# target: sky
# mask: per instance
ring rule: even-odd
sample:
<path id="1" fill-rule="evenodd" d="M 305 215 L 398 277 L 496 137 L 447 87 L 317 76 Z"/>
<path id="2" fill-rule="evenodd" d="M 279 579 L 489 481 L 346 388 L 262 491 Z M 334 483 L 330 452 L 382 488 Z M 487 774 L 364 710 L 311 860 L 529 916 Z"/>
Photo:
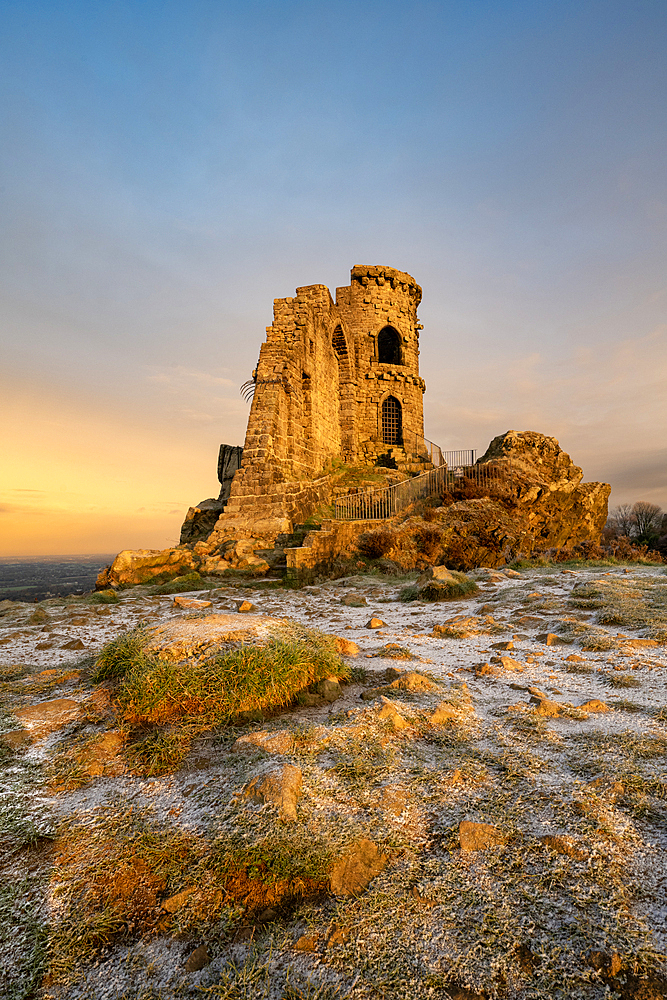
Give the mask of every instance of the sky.
<path id="1" fill-rule="evenodd" d="M 308 284 L 345 285 L 353 264 L 384 264 L 410 272 L 423 287 L 421 349 L 426 435 L 444 449 L 485 447 L 504 430 L 536 430 L 556 437 L 589 479 L 612 483 L 611 505 L 645 499 L 667 507 L 667 6 L 663 0 L 513 0 L 367 1 L 105 0 L 0 0 L 0 556 L 101 553 L 175 545 L 187 507 L 218 492 L 216 465 L 219 443 L 243 444 L 248 408 L 238 388 L 250 376 L 272 315 L 272 301 Z"/>

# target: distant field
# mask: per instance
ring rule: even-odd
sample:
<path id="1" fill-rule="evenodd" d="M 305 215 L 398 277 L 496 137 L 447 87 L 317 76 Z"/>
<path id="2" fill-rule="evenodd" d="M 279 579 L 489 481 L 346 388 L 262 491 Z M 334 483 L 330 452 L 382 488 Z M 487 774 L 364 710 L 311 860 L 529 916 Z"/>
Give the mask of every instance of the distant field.
<path id="1" fill-rule="evenodd" d="M 90 556 L 73 556 L 45 557 L 23 560 L 6 558 L 0 560 L 0 600 L 39 601 L 49 597 L 83 593 L 94 589 L 96 577 L 102 567 L 112 561 L 114 555 L 92 555 Z"/>

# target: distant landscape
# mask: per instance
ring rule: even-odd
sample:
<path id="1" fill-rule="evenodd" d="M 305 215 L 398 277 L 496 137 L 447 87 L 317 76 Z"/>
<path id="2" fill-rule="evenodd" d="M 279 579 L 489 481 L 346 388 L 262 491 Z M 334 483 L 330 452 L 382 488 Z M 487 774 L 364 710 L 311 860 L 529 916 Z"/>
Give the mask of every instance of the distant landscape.
<path id="1" fill-rule="evenodd" d="M 26 559 L 4 558 L 0 559 L 0 600 L 39 601 L 51 597 L 85 593 L 94 589 L 97 575 L 102 567 L 113 560 L 114 555 L 91 555 L 61 556 L 45 556 Z"/>

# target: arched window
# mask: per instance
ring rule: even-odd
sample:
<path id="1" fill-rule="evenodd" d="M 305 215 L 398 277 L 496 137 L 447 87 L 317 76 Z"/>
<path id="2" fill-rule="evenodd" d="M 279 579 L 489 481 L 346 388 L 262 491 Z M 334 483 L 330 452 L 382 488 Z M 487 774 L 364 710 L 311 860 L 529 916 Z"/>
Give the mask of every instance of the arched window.
<path id="1" fill-rule="evenodd" d="M 396 330 L 391 326 L 387 326 L 381 330 L 378 336 L 378 362 L 383 363 L 402 365 L 401 342 L 400 337 Z"/>
<path id="2" fill-rule="evenodd" d="M 389 445 L 402 445 L 402 410 L 400 402 L 394 396 L 389 396 L 382 402 L 382 429 L 383 443 Z"/>

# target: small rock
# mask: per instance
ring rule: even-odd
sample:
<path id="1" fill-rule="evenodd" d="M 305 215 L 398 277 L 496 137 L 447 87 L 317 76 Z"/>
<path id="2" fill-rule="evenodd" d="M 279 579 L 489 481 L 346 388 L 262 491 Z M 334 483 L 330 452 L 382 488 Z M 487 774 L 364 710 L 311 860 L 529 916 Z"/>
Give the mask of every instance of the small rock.
<path id="1" fill-rule="evenodd" d="M 371 619 L 367 622 L 365 627 L 371 629 L 379 629 L 385 627 L 385 623 L 380 619 L 376 617 L 371 617 Z"/>
<path id="2" fill-rule="evenodd" d="M 521 573 L 516 571 L 512 569 L 507 568 L 502 571 L 506 577 L 515 578 L 521 578 Z"/>
<path id="3" fill-rule="evenodd" d="M 560 716 L 562 712 L 562 706 L 556 702 L 552 701 L 545 697 L 541 698 L 534 696 L 530 698 L 530 704 L 534 706 L 534 711 L 537 715 L 550 718 L 554 718 Z"/>
<path id="4" fill-rule="evenodd" d="M 297 798 L 301 795 L 302 779 L 302 773 L 300 768 L 287 764 L 263 774 L 258 775 L 247 784 L 244 790 L 244 796 L 256 802 L 270 803 L 278 807 L 281 816 L 285 821 L 294 822 L 297 818 Z"/>
<path id="5" fill-rule="evenodd" d="M 199 971 L 208 965 L 211 960 L 205 945 L 200 945 L 188 958 L 184 967 L 186 972 L 192 972 Z"/>
<path id="6" fill-rule="evenodd" d="M 256 610 L 254 605 L 250 601 L 245 600 L 237 604 L 237 613 L 250 613 Z"/>
<path id="7" fill-rule="evenodd" d="M 585 662 L 585 658 L 577 654 L 571 654 L 564 658 L 566 662 Z"/>
<path id="8" fill-rule="evenodd" d="M 617 953 L 609 953 L 601 951 L 590 951 L 587 955 L 587 959 L 588 963 L 591 967 L 609 977 L 615 977 L 621 971 L 622 965 L 622 961 L 620 957 Z"/>
<path id="9" fill-rule="evenodd" d="M 47 730 L 61 727 L 74 720 L 79 712 L 79 703 L 71 699 L 56 699 L 44 702 L 15 710 L 15 714 L 28 730 Z"/>
<path id="10" fill-rule="evenodd" d="M 499 659 L 503 669 L 518 672 L 523 672 L 524 668 L 522 663 L 508 656 L 501 656 Z"/>
<path id="11" fill-rule="evenodd" d="M 294 947 L 296 951 L 313 953 L 318 949 L 319 936 L 315 933 L 304 934 L 295 942 Z"/>
<path id="12" fill-rule="evenodd" d="M 576 860 L 582 861 L 588 857 L 587 852 L 581 849 L 572 838 L 566 835 L 548 835 L 539 838 L 544 845 L 557 853 L 568 856 Z"/>
<path id="13" fill-rule="evenodd" d="M 341 604 L 350 607 L 360 607 L 367 606 L 366 598 L 360 595 L 355 594 L 351 594 L 341 598 Z"/>
<path id="14" fill-rule="evenodd" d="M 332 926 L 326 942 L 327 947 L 332 947 L 343 944 L 348 940 L 351 934 L 351 927 L 347 926 L 340 926 L 334 923 Z"/>
<path id="15" fill-rule="evenodd" d="M 514 645 L 513 641 L 509 640 L 509 641 L 498 642 L 491 645 L 491 649 L 504 650 L 510 650 L 514 649 Z"/>
<path id="16" fill-rule="evenodd" d="M 415 671 L 408 671 L 403 673 L 399 672 L 399 676 L 392 681 L 389 686 L 393 689 L 397 689 L 406 690 L 415 693 L 431 691 L 435 686 L 426 676 Z"/>
<path id="17" fill-rule="evenodd" d="M 336 677 L 330 677 L 318 683 L 316 690 L 319 695 L 327 702 L 332 703 L 342 696 L 342 689 Z"/>
<path id="18" fill-rule="evenodd" d="M 356 658 L 359 654 L 359 648 L 357 644 L 351 640 L 337 636 L 334 637 L 338 653 L 343 656 Z"/>
<path id="19" fill-rule="evenodd" d="M 535 641 L 545 644 L 548 646 L 559 645 L 563 645 L 567 644 L 564 639 L 553 633 L 543 633 L 535 636 Z"/>
<path id="20" fill-rule="evenodd" d="M 190 609 L 203 609 L 212 606 L 212 602 L 193 598 L 188 598 L 183 595 L 176 595 L 174 598 L 174 605 L 178 607 Z"/>
<path id="21" fill-rule="evenodd" d="M 487 662 L 479 663 L 473 666 L 472 671 L 476 677 L 491 676 L 498 676 L 501 672 L 498 667 Z"/>
<path id="22" fill-rule="evenodd" d="M 188 897 L 195 891 L 195 887 L 190 887 L 170 897 L 162 903 L 162 908 L 169 913 L 176 913 L 186 902 Z"/>
<path id="23" fill-rule="evenodd" d="M 442 701 L 432 713 L 429 718 L 429 722 L 434 725 L 442 725 L 448 722 L 456 722 L 461 720 L 461 715 L 459 711 L 451 705 Z"/>
<path id="24" fill-rule="evenodd" d="M 460 847 L 464 851 L 484 850 L 490 847 L 506 844 L 506 837 L 494 826 L 489 824 L 466 821 L 462 821 L 459 825 Z"/>
<path id="25" fill-rule="evenodd" d="M 592 699 L 576 707 L 582 710 L 591 713 L 603 713 L 611 711 L 611 710 L 605 703 L 598 699 Z"/>
<path id="26" fill-rule="evenodd" d="M 72 650 L 78 650 L 86 648 L 83 642 L 79 639 L 72 639 L 65 643 L 60 647 L 61 649 Z"/>
<path id="27" fill-rule="evenodd" d="M 409 727 L 409 723 L 401 716 L 393 702 L 383 696 L 380 697 L 383 703 L 378 713 L 378 718 L 383 719 L 389 719 L 396 730 L 404 729 Z"/>
<path id="28" fill-rule="evenodd" d="M 370 883 L 385 867 L 389 857 L 382 854 L 375 844 L 364 838 L 355 843 L 350 850 L 335 863 L 330 876 L 330 887 L 333 894 L 343 896 L 357 896 L 367 888 Z"/>
<path id="29" fill-rule="evenodd" d="M 293 737 L 291 732 L 287 730 L 272 731 L 256 731 L 239 737 L 232 746 L 232 750 L 239 752 L 258 748 L 267 753 L 289 754 L 293 747 Z"/>

